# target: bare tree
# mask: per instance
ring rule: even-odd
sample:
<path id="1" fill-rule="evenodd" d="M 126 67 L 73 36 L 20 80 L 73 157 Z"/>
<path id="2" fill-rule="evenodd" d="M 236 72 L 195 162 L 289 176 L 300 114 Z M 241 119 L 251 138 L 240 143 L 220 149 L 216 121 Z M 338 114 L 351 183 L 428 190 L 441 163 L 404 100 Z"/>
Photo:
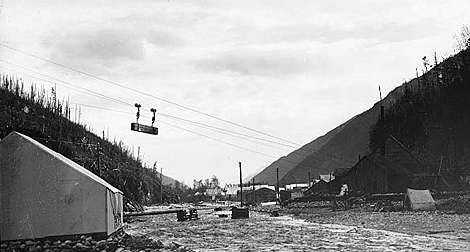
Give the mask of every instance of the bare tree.
<path id="1" fill-rule="evenodd" d="M 459 33 L 455 35 L 454 35 L 456 42 L 456 46 L 455 46 L 457 51 L 461 51 L 466 49 L 470 47 L 470 28 L 467 26 L 463 25 Z"/>

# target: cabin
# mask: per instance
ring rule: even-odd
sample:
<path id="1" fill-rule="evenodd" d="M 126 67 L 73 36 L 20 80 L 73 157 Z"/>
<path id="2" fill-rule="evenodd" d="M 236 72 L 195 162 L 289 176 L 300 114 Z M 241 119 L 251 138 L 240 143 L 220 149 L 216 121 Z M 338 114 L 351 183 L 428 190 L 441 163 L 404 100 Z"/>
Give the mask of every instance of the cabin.
<path id="1" fill-rule="evenodd" d="M 83 235 L 108 236 L 123 227 L 123 193 L 96 175 L 86 169 L 27 136 L 14 131 L 0 141 L 0 241 L 75 236 Z"/>
<path id="2" fill-rule="evenodd" d="M 276 191 L 269 188 L 263 187 L 252 191 L 244 192 L 244 201 L 248 203 L 249 203 L 272 202 L 277 200 L 276 193 Z"/>
<path id="3" fill-rule="evenodd" d="M 336 174 L 338 182 L 343 184 L 347 184 L 350 191 L 362 193 L 378 193 L 401 192 L 405 192 L 408 187 L 417 188 L 425 187 L 427 186 L 419 181 L 418 174 L 424 174 L 428 170 L 425 165 L 408 150 L 402 143 L 392 136 L 389 136 L 386 140 L 383 147 L 377 148 L 368 155 L 363 157 L 351 168 L 341 174 Z"/>

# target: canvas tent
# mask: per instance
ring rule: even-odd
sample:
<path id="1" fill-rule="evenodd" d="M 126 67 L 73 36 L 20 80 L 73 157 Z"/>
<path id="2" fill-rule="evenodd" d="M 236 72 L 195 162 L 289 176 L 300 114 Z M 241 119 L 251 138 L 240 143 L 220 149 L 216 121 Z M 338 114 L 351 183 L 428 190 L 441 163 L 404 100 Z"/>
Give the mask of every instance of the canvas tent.
<path id="1" fill-rule="evenodd" d="M 88 170 L 30 138 L 17 132 L 13 132 L 0 141 L 0 241 L 15 240 L 87 234 L 109 235 L 122 227 L 123 215 L 122 192 L 109 184 Z"/>
<path id="2" fill-rule="evenodd" d="M 411 210 L 420 211 L 418 210 L 424 211 L 436 210 L 435 202 L 429 190 L 419 190 L 409 189 L 408 187 L 406 196 L 405 203 Z"/>

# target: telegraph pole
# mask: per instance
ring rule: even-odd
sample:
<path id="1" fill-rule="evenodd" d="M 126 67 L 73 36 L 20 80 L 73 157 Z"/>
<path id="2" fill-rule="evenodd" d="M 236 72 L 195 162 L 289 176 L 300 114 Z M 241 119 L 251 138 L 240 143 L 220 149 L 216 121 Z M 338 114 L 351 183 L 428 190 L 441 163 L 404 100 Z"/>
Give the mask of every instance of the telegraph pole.
<path id="1" fill-rule="evenodd" d="M 277 186 L 277 191 L 278 201 L 281 202 L 280 196 L 279 183 L 279 169 L 278 166 L 276 170 Z"/>
<path id="2" fill-rule="evenodd" d="M 161 182 L 160 199 L 161 204 L 163 204 L 163 187 L 162 172 L 162 168 L 161 166 L 160 178 Z"/>
<path id="3" fill-rule="evenodd" d="M 255 187 L 255 180 L 253 176 L 252 180 L 252 184 L 253 194 L 253 204 L 257 203 L 256 202 Z"/>
<path id="4" fill-rule="evenodd" d="M 102 176 L 100 164 L 100 155 L 101 149 L 99 143 L 98 144 L 96 148 L 97 148 L 97 163 L 98 173 L 100 177 Z"/>
<path id="5" fill-rule="evenodd" d="M 311 177 L 311 173 L 309 170 L 308 175 L 308 186 L 310 189 Z"/>
<path id="6" fill-rule="evenodd" d="M 241 162 L 239 162 L 239 174 L 240 190 L 240 203 L 241 205 L 239 206 L 243 207 L 243 190 L 242 177 L 242 173 Z"/>

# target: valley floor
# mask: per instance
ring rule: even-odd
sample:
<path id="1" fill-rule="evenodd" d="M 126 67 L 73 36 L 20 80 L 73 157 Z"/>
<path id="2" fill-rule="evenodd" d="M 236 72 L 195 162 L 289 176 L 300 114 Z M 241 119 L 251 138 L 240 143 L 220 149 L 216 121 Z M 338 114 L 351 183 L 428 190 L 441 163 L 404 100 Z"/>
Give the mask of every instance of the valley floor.
<path id="1" fill-rule="evenodd" d="M 144 236 L 154 239 L 162 240 L 168 243 L 174 243 L 196 251 L 311 251 L 315 250 L 326 251 L 401 251 L 405 250 L 436 251 L 448 250 L 459 251 L 468 251 L 470 247 L 470 233 L 467 228 L 470 223 L 470 215 L 449 215 L 438 212 L 426 213 L 397 212 L 393 213 L 376 213 L 357 210 L 340 211 L 334 212 L 326 208 L 310 208 L 306 209 L 285 208 L 279 209 L 281 216 L 273 217 L 266 213 L 251 211 L 249 219 L 233 220 L 229 218 L 219 218 L 214 210 L 199 210 L 200 219 L 182 222 L 176 222 L 176 216 L 166 215 L 139 217 L 127 225 L 126 232 L 134 236 Z"/>
<path id="2" fill-rule="evenodd" d="M 332 211 L 328 208 L 300 208 L 293 207 L 280 209 L 280 213 L 292 215 L 297 218 L 317 223 L 330 224 L 337 224 L 390 231 L 404 233 L 412 235 L 422 235 L 470 242 L 470 214 L 450 214 L 439 211 L 425 212 L 377 212 L 367 211 L 363 209 L 355 209 L 340 211 Z"/>

